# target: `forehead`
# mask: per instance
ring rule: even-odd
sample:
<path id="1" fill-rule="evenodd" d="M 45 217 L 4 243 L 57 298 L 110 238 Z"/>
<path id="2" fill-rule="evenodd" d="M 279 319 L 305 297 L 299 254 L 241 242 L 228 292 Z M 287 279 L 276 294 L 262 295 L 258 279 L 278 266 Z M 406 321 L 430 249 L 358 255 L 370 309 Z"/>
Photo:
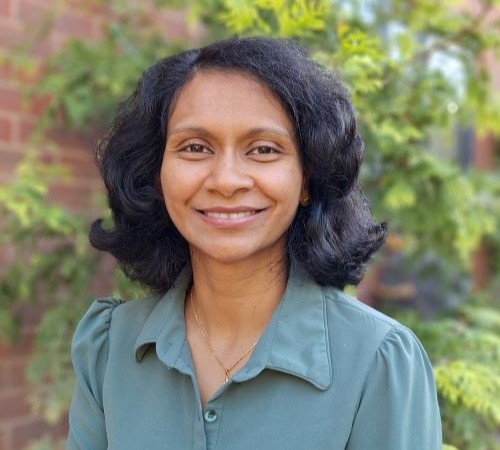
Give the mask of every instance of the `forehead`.
<path id="1" fill-rule="evenodd" d="M 217 70 L 202 70 L 195 74 L 181 89 L 173 106 L 169 120 L 169 127 L 180 122 L 191 121 L 201 121 L 208 122 L 217 120 L 226 122 L 249 121 L 256 122 L 264 126 L 269 122 L 276 122 L 287 129 L 293 135 L 293 126 L 278 98 L 263 82 L 257 80 L 245 72 L 224 72 Z"/>

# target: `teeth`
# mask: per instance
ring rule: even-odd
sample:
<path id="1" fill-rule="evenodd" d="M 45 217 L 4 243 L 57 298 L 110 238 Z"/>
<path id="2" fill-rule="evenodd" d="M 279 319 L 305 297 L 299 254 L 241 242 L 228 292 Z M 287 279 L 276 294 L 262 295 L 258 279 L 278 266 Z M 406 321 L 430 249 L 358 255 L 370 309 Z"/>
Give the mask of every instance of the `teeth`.
<path id="1" fill-rule="evenodd" d="M 209 217 L 217 219 L 235 220 L 250 217 L 250 216 L 255 214 L 257 212 L 255 211 L 249 211 L 233 213 L 213 212 L 208 211 L 204 213 Z"/>

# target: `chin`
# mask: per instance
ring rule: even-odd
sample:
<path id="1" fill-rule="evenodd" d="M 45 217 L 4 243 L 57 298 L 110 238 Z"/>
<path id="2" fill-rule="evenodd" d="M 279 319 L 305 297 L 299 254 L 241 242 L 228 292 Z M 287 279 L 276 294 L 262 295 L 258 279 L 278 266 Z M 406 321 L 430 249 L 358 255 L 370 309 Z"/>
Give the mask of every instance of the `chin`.
<path id="1" fill-rule="evenodd" d="M 192 249 L 192 255 L 194 259 L 198 254 L 202 260 L 207 260 L 208 259 L 221 264 L 227 264 L 248 263 L 260 261 L 270 261 L 278 259 L 283 256 L 284 251 L 282 246 L 276 247 L 268 247 L 264 249 L 258 249 L 233 245 L 215 246 L 213 245 L 204 249 Z"/>
<path id="2" fill-rule="evenodd" d="M 256 256 L 249 252 L 239 252 L 232 248 L 231 250 L 225 251 L 210 250 L 204 253 L 204 259 L 209 259 L 224 264 L 233 264 L 250 260 Z"/>

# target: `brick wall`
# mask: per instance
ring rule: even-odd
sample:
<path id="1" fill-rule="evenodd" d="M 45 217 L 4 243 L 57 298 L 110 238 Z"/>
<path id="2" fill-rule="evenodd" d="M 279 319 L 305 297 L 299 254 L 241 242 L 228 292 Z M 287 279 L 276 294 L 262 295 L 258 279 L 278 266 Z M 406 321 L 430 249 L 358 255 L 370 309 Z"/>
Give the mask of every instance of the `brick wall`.
<path id="1" fill-rule="evenodd" d="M 113 18 L 105 7 L 91 6 L 83 0 L 0 0 L 0 57 L 9 57 L 18 45 L 24 43 L 26 38 L 43 17 L 50 15 L 54 16 L 53 29 L 47 37 L 36 42 L 35 55 L 40 60 L 62 47 L 69 37 L 96 37 L 101 34 L 103 23 Z M 18 311 L 22 324 L 21 340 L 11 346 L 0 346 L 0 450 L 20 450 L 27 447 L 28 443 L 45 435 L 65 436 L 67 427 L 66 419 L 54 426 L 49 426 L 40 418 L 31 413 L 27 398 L 27 386 L 23 375 L 31 352 L 33 332 L 42 311 L 31 306 Z M 36 101 L 31 105 L 24 105 L 18 87 L 20 83 L 36 83 L 36 75 L 22 80 L 0 63 L 0 185 L 13 179 L 15 167 L 26 152 L 31 131 L 43 106 L 43 101 Z M 93 197 L 103 189 L 91 156 L 92 138 L 84 138 L 59 130 L 50 137 L 60 146 L 60 151 L 56 156 L 45 152 L 44 157 L 47 161 L 67 164 L 71 173 L 70 181 L 63 183 L 55 181 L 51 193 L 52 197 L 73 211 L 87 211 L 94 207 Z M 167 36 L 178 38 L 197 38 L 193 35 L 188 35 L 183 14 L 176 12 L 161 14 L 151 15 L 151 21 L 162 26 Z M 8 258 L 8 249 L 3 249 L 0 261 Z M 149 3 L 144 0 L 141 5 Z"/>
<path id="2" fill-rule="evenodd" d="M 18 311 L 22 324 L 21 339 L 13 345 L 0 347 L 0 449 L 5 450 L 23 449 L 32 441 L 46 435 L 64 435 L 67 426 L 65 420 L 55 426 L 50 427 L 40 418 L 31 413 L 27 395 L 28 391 L 24 373 L 31 352 L 33 332 L 40 316 L 40 310 L 30 307 Z M 0 183 L 8 182 L 13 178 L 16 165 L 21 160 L 27 149 L 31 130 L 43 105 L 39 101 L 29 106 L 22 103 L 17 76 L 4 68 L 0 70 Z M 54 197 L 73 209 L 87 208 L 93 193 L 101 189 L 98 177 L 90 156 L 90 150 L 88 144 L 78 139 L 62 134 L 55 139 L 61 146 L 62 150 L 60 156 L 45 156 L 45 158 L 67 162 L 72 170 L 73 178 L 65 187 L 55 184 L 53 190 Z M 0 0 L 0 48 L 4 57 L 8 57 L 18 44 L 22 44 L 29 31 L 42 16 L 50 11 L 50 2 L 15 0 Z M 97 33 L 99 26 L 99 16 L 87 11 L 81 11 L 74 8 L 70 11 L 60 11 L 60 18 L 55 21 L 53 32 L 35 46 L 37 58 L 42 58 L 61 47 L 70 33 L 77 35 Z M 22 83 L 31 83 L 35 80 L 25 79 Z"/>

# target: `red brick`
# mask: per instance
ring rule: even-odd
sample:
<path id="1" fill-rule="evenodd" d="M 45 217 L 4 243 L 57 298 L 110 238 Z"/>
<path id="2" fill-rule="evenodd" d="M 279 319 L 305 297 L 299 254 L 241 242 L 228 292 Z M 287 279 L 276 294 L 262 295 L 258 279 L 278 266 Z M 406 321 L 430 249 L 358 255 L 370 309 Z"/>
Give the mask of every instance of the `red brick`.
<path id="1" fill-rule="evenodd" d="M 59 422 L 53 426 L 51 428 L 51 433 L 53 436 L 60 437 L 64 437 L 67 435 L 69 426 L 68 422 L 68 418 L 67 416 L 63 416 Z"/>
<path id="2" fill-rule="evenodd" d="M 16 167 L 22 158 L 23 157 L 23 153 L 19 151 L 13 151 L 9 149 L 0 150 L 0 172 L 13 175 Z"/>
<path id="3" fill-rule="evenodd" d="M 483 244 L 480 248 L 476 250 L 472 257 L 472 272 L 474 283 L 473 289 L 476 291 L 480 291 L 485 289 L 488 285 L 491 278 L 491 253 L 487 247 Z"/>
<path id="4" fill-rule="evenodd" d="M 5 64 L 1 64 L 0 62 L 0 80 L 6 80 L 11 79 L 13 72 L 12 68 Z"/>
<path id="5" fill-rule="evenodd" d="M 179 11 L 166 11 L 164 10 L 161 15 L 157 16 L 159 20 L 161 29 L 165 30 L 165 34 L 168 38 L 175 39 L 185 39 L 189 37 L 188 30 L 186 24 L 186 13 Z"/>
<path id="6" fill-rule="evenodd" d="M 5 266 L 13 261 L 14 261 L 16 255 L 14 250 L 14 246 L 11 244 L 9 245 L 2 245 L 2 247 L 0 247 L 0 267 Z"/>
<path id="7" fill-rule="evenodd" d="M 27 0 L 18 0 L 18 6 L 17 11 L 18 17 L 21 21 L 26 23 L 30 22 L 34 24 L 39 24 L 50 14 L 51 10 L 49 6 L 51 2 L 43 1 L 45 2 L 39 2 Z"/>
<path id="8" fill-rule="evenodd" d="M 63 148 L 58 159 L 58 163 L 62 164 L 70 170 L 72 180 L 81 179 L 99 182 L 100 178 L 99 173 L 93 159 L 93 156 L 90 149 L 79 148 L 61 147 Z"/>
<path id="9" fill-rule="evenodd" d="M 89 290 L 90 295 L 94 298 L 99 298 L 108 296 L 111 291 L 112 293 L 112 285 L 111 281 L 113 278 L 113 272 L 116 267 L 116 260 L 112 256 L 107 253 L 101 253 L 99 261 L 99 271 L 100 277 L 93 277 L 91 285 Z"/>
<path id="10" fill-rule="evenodd" d="M 20 339 L 12 344 L 0 344 L 0 359 L 15 358 L 28 355 L 31 353 L 33 346 L 33 335 L 31 332 L 27 332 L 23 330 L 21 334 Z"/>
<path id="11" fill-rule="evenodd" d="M 90 14 L 94 17 L 103 16 L 110 16 L 112 11 L 112 6 L 106 2 L 102 2 L 79 0 L 67 0 L 67 6 Z"/>
<path id="12" fill-rule="evenodd" d="M 30 113 L 36 116 L 41 115 L 43 112 L 47 107 L 50 101 L 50 97 L 47 95 L 43 96 L 38 96 L 32 99 L 30 103 Z"/>
<path id="13" fill-rule="evenodd" d="M 40 320 L 43 313 L 43 305 L 39 303 L 35 304 L 23 304 L 16 307 L 14 311 L 16 315 L 19 319 L 23 325 L 23 332 L 29 334 L 31 328 L 38 324 Z"/>
<path id="14" fill-rule="evenodd" d="M 27 357 L 23 358 L 11 359 L 3 360 L 0 364 L 0 388 L 1 388 L 0 392 L 4 392 L 5 390 L 9 390 L 21 388 L 26 385 L 25 373 L 27 362 Z"/>
<path id="15" fill-rule="evenodd" d="M 494 153 L 495 149 L 495 145 L 494 139 L 492 135 L 489 135 L 476 138 L 474 149 L 474 166 L 477 170 L 484 171 L 490 171 L 493 167 Z"/>
<path id="16" fill-rule="evenodd" d="M 93 134 L 88 136 L 81 133 L 72 132 L 63 126 L 58 127 L 53 129 L 48 133 L 48 138 L 58 143 L 61 148 L 68 149 L 68 148 L 75 149 L 79 152 L 83 149 L 88 149 L 93 148 L 95 142 L 98 136 Z"/>
<path id="17" fill-rule="evenodd" d="M 23 41 L 23 34 L 22 30 L 18 25 L 11 23 L 11 21 L 0 16 L 0 26 L 1 30 L 0 37 L 0 47 L 11 49 L 17 45 L 21 44 Z"/>
<path id="18" fill-rule="evenodd" d="M 0 111 L 13 112 L 22 112 L 22 103 L 21 96 L 18 90 L 12 87 L 6 86 L 0 86 Z"/>
<path id="19" fill-rule="evenodd" d="M 11 120 L 7 118 L 0 118 L 0 141 L 10 142 L 13 138 L 13 125 Z"/>
<path id="20" fill-rule="evenodd" d="M 7 427 L 3 428 L 0 428 L 0 449 L 3 450 L 11 450 L 10 439 L 10 432 Z"/>
<path id="21" fill-rule="evenodd" d="M 0 15 L 10 17 L 12 14 L 11 0 L 0 0 Z"/>
<path id="22" fill-rule="evenodd" d="M 25 143 L 29 141 L 32 136 L 33 131 L 35 126 L 35 119 L 26 119 L 22 118 L 16 125 L 16 132 L 14 138 L 15 141 Z"/>
<path id="23" fill-rule="evenodd" d="M 61 183 L 55 183 L 51 188 L 50 195 L 53 200 L 67 208 L 73 212 L 90 212 L 89 209 L 95 209 L 94 203 L 97 192 L 87 183 L 81 186 L 70 185 Z"/>
<path id="24" fill-rule="evenodd" d="M 73 36 L 88 37 L 93 29 L 92 19 L 83 15 L 78 15 L 71 13 L 64 13 L 58 17 L 54 25 L 54 29 Z"/>
<path id="25" fill-rule="evenodd" d="M 61 441 L 67 436 L 68 428 L 67 418 L 63 417 L 59 423 L 53 426 L 46 423 L 42 418 L 33 417 L 32 418 L 24 420 L 20 423 L 16 423 L 12 428 L 12 442 L 10 447 L 0 448 L 3 450 L 25 450 L 27 445 L 44 437 L 50 437 L 55 440 L 53 450 L 63 450 L 65 444 Z"/>
<path id="26" fill-rule="evenodd" d="M 49 56 L 57 50 L 61 50 L 54 45 L 54 40 L 52 34 L 42 39 L 37 40 L 34 44 L 31 50 L 33 56 L 43 60 Z"/>
<path id="27" fill-rule="evenodd" d="M 78 163 L 75 161 L 72 162 L 70 166 L 71 174 L 72 181 L 76 184 L 86 183 L 91 183 L 96 185 L 99 183 L 100 185 L 100 178 L 98 170 L 95 166 L 93 162 L 89 160 L 87 161 L 82 161 Z M 64 165 L 64 160 L 62 162 Z"/>
<path id="28" fill-rule="evenodd" d="M 12 450 L 16 449 L 24 449 L 34 441 L 43 437 L 48 434 L 50 428 L 41 418 L 35 417 L 31 417 L 30 419 L 23 422 L 12 427 Z"/>
<path id="29" fill-rule="evenodd" d="M 0 421 L 17 418 L 25 417 L 31 415 L 31 410 L 27 400 L 27 389 L 13 389 L 9 392 L 4 392 L 0 393 Z"/>

